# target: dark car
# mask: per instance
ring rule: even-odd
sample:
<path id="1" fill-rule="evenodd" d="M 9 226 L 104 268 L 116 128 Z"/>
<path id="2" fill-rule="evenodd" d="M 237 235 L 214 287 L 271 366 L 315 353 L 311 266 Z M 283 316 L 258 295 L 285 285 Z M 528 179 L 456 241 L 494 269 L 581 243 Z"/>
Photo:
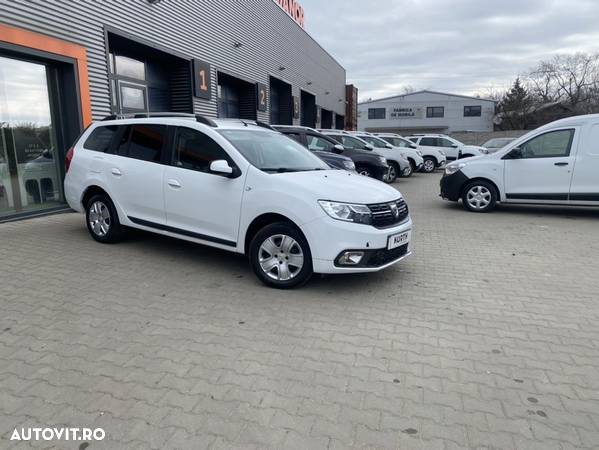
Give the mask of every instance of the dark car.
<path id="1" fill-rule="evenodd" d="M 358 173 L 383 181 L 388 172 L 389 168 L 385 159 L 377 155 L 365 151 L 349 148 L 332 138 L 311 128 L 296 126 L 274 126 L 274 128 L 299 142 L 322 158 L 326 160 L 322 155 L 329 156 L 333 155 L 351 159 Z"/>
<path id="2" fill-rule="evenodd" d="M 328 145 L 308 145 L 314 140 L 306 135 L 307 131 L 302 127 L 278 126 L 272 126 L 272 128 L 295 140 L 306 147 L 332 167 L 336 169 L 355 171 L 356 167 L 353 161 L 349 157 L 338 154 L 331 149 L 334 144 Z"/>

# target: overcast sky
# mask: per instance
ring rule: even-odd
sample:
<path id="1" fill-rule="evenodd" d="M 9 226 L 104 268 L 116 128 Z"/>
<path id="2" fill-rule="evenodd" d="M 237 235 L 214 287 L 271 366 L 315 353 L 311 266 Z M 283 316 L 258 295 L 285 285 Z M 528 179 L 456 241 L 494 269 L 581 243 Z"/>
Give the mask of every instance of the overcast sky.
<path id="1" fill-rule="evenodd" d="M 360 99 L 377 98 L 402 93 L 404 86 L 473 95 L 507 87 L 519 73 L 525 73 L 540 60 L 549 58 L 556 53 L 572 53 L 578 51 L 599 51 L 599 0 L 311 0 L 300 0 L 304 6 L 307 31 L 347 69 L 348 83 L 355 83 L 360 90 Z"/>

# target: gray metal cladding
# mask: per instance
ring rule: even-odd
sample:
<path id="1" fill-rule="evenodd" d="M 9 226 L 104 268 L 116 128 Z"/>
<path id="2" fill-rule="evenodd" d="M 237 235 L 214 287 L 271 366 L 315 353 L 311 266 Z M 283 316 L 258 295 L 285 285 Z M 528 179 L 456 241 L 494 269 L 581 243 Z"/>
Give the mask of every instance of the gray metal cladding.
<path id="1" fill-rule="evenodd" d="M 317 105 L 341 115 L 345 114 L 345 69 L 315 41 L 272 0 L 164 0 L 152 5 L 146 0 L 0 0 L 0 22 L 76 43 L 87 48 L 93 118 L 100 119 L 110 113 L 110 104 L 105 46 L 105 26 L 124 32 L 189 59 L 197 58 L 211 64 L 212 100 L 193 99 L 194 110 L 198 113 L 213 116 L 217 115 L 217 71 L 222 71 L 252 82 L 260 82 L 269 87 L 269 75 L 293 85 L 293 96 L 300 96 L 300 88 L 317 96 Z M 269 121 L 269 115 L 269 111 L 257 113 L 260 120 Z M 241 47 L 235 48 L 234 43 L 242 43 Z M 309 15 L 306 19 L 309 27 Z"/>

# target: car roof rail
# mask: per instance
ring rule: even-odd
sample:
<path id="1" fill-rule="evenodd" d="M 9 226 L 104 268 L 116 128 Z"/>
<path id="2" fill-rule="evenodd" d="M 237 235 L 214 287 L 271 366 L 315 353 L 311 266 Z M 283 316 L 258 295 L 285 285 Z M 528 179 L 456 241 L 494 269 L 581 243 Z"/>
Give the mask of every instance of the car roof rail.
<path id="1" fill-rule="evenodd" d="M 278 131 L 275 129 L 269 124 L 268 123 L 257 120 L 256 119 L 255 124 L 258 126 L 264 128 L 269 129 L 273 131 Z"/>
<path id="2" fill-rule="evenodd" d="M 166 112 L 149 112 L 147 113 L 118 114 L 109 115 L 102 119 L 102 121 L 108 121 L 122 119 L 132 118 L 136 119 L 147 118 L 186 118 L 195 119 L 199 123 L 215 128 L 219 127 L 213 120 L 204 116 L 196 114 L 188 113 Z"/>

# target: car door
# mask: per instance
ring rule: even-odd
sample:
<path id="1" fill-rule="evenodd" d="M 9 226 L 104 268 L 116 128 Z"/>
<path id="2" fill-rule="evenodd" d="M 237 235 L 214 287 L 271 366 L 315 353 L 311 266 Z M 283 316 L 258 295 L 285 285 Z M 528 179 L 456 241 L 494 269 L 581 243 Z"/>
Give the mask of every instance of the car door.
<path id="1" fill-rule="evenodd" d="M 199 239 L 231 247 L 236 245 L 239 226 L 239 221 L 245 176 L 233 178 L 209 172 L 211 163 L 217 160 L 226 160 L 231 167 L 236 167 L 234 161 L 216 141 L 201 131 L 186 127 L 178 127 L 175 132 L 172 163 L 165 168 L 164 182 L 167 223 L 169 231 L 190 236 Z"/>
<path id="2" fill-rule="evenodd" d="M 504 158 L 504 178 L 506 197 L 507 201 L 520 202 L 567 202 L 574 168 L 576 143 L 578 134 L 575 128 L 548 131 L 533 137 L 508 153 Z"/>
<path id="3" fill-rule="evenodd" d="M 599 205 L 599 121 L 589 125 L 578 147 L 575 163 L 569 198 L 572 203 L 594 205 Z"/>
<path id="4" fill-rule="evenodd" d="M 446 138 L 440 137 L 436 139 L 437 143 L 437 148 L 445 153 L 447 160 L 455 160 L 459 158 L 460 146 Z"/>
<path id="5" fill-rule="evenodd" d="M 167 222 L 164 207 L 163 180 L 165 166 L 163 162 L 163 157 L 166 147 L 168 127 L 164 125 L 145 123 L 126 125 L 121 128 L 114 154 L 105 154 L 103 162 L 109 189 L 114 201 L 121 207 L 130 220 L 143 225 L 147 223 L 163 225 Z"/>

